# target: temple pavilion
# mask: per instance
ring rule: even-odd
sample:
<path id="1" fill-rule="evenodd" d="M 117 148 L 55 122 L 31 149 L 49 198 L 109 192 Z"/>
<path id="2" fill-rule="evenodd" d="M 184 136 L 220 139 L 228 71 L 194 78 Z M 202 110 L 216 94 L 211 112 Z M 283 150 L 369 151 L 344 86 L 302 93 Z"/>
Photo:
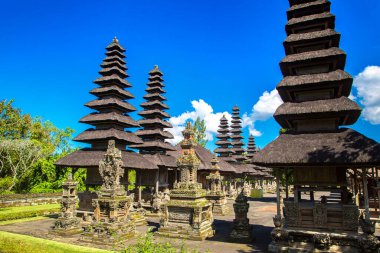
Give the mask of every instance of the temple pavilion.
<path id="1" fill-rule="evenodd" d="M 363 174 L 363 180 L 366 180 L 366 170 L 380 164 L 380 144 L 354 130 L 344 127 L 355 123 L 360 116 L 361 108 L 349 98 L 353 79 L 345 70 L 346 53 L 339 48 L 341 35 L 335 31 L 335 16 L 330 13 L 330 0 L 289 0 L 290 7 L 287 13 L 288 21 L 285 28 L 287 36 L 284 43 L 286 57 L 279 64 L 284 77 L 277 87 L 279 94 L 284 102 L 273 115 L 275 119 L 285 131 L 279 137 L 253 156 L 253 162 L 258 165 L 277 168 L 277 182 L 282 169 L 292 168 L 294 180 L 294 198 L 284 201 L 283 220 L 280 209 L 280 194 L 278 188 L 278 212 L 274 220 L 276 227 L 272 233 L 273 241 L 269 247 L 270 252 L 333 252 L 377 252 L 379 245 L 377 240 L 371 233 L 367 208 L 361 221 L 363 233 L 359 233 L 359 209 L 352 199 L 352 195 L 347 186 L 346 171 L 352 169 Z M 332 201 L 329 194 L 337 194 L 341 197 L 338 201 Z M 308 192 L 307 197 L 301 192 Z M 363 183 L 365 189 L 367 184 Z"/>
<path id="2" fill-rule="evenodd" d="M 158 166 L 158 170 L 144 169 L 139 169 L 136 171 L 137 183 L 140 186 L 150 186 L 155 188 L 155 192 L 169 188 L 169 182 L 168 171 L 177 167 L 175 159 L 167 154 L 167 151 L 172 151 L 176 149 L 170 144 L 166 140 L 174 138 L 172 134 L 165 129 L 173 127 L 171 125 L 166 119 L 171 116 L 164 110 L 170 109 L 165 103 L 166 99 L 164 96 L 164 86 L 163 74 L 157 65 L 149 72 L 149 76 L 146 91 L 147 92 L 143 99 L 147 100 L 140 105 L 144 109 L 138 113 L 143 118 L 137 122 L 143 129 L 137 131 L 135 134 L 143 140 L 142 144 L 131 145 L 131 148 L 138 149 L 140 153 L 147 159 L 152 161 Z M 138 193 L 139 201 L 141 201 L 141 192 Z M 148 200 L 149 198 L 149 191 L 148 193 Z"/>
<path id="3" fill-rule="evenodd" d="M 87 168 L 86 186 L 97 186 L 102 185 L 102 180 L 98 169 L 99 161 L 103 159 L 109 140 L 115 140 L 115 146 L 122 151 L 122 159 L 124 164 L 125 174 L 122 178 L 122 184 L 128 185 L 127 174 L 129 169 L 138 170 L 143 170 L 158 171 L 160 166 L 171 162 L 175 164 L 175 159 L 167 159 L 160 157 L 145 157 L 127 148 L 137 144 L 146 145 L 147 138 L 142 134 L 141 138 L 137 135 L 128 129 L 139 127 L 139 123 L 132 119 L 128 114 L 136 110 L 128 101 L 134 97 L 130 92 L 124 89 L 133 86 L 125 79 L 128 77 L 125 59 L 125 50 L 120 44 L 116 37 L 106 48 L 105 57 L 101 65 L 100 77 L 93 81 L 98 86 L 89 92 L 97 98 L 84 105 L 96 111 L 80 119 L 80 122 L 93 126 L 75 137 L 74 141 L 85 143 L 89 145 L 89 147 L 78 150 L 62 158 L 56 162 L 56 165 L 63 167 L 80 168 Z M 80 208 L 85 209 L 92 209 L 91 200 L 94 196 L 88 192 L 79 194 L 80 200 Z M 141 134 L 139 130 L 136 134 Z M 156 181 L 152 184 L 156 186 Z"/>

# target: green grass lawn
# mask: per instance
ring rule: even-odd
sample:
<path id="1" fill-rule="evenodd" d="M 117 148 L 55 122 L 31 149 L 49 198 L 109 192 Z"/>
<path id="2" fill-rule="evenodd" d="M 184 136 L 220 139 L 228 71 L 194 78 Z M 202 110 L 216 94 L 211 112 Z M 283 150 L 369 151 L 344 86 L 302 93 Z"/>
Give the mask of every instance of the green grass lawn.
<path id="1" fill-rule="evenodd" d="M 35 216 L 37 217 L 23 218 L 19 219 L 11 220 L 0 221 L 0 226 L 8 225 L 18 223 L 33 221 L 36 221 L 45 219 L 49 219 L 49 217 L 43 216 Z"/>
<path id="2" fill-rule="evenodd" d="M 44 204 L 46 205 L 26 206 L 16 207 L 12 207 L 0 208 L 0 221 L 11 220 L 26 218 L 40 216 L 44 215 L 46 213 L 58 212 L 60 209 L 60 204 Z"/>
<path id="3" fill-rule="evenodd" d="M 18 253 L 22 252 L 33 253 L 92 253 L 110 253 L 113 251 L 109 251 L 80 246 L 72 245 L 34 237 L 23 235 L 6 232 L 0 231 L 0 252 L 5 253 Z"/>

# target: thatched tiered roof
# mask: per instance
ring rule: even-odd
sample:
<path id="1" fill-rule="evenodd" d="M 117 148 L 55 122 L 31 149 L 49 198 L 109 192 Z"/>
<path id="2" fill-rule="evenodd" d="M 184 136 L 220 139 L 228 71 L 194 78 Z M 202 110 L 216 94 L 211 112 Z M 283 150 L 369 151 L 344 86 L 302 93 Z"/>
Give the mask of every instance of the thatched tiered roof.
<path id="1" fill-rule="evenodd" d="M 280 65 L 284 78 L 276 88 L 284 102 L 276 111 L 274 115 L 277 122 L 287 131 L 254 156 L 252 160 L 255 164 L 271 167 L 317 166 L 366 167 L 380 164 L 380 145 L 374 141 L 353 130 L 343 128 L 339 126 L 355 124 L 362 110 L 356 103 L 348 98 L 350 93 L 353 79 L 345 70 L 346 53 L 339 48 L 340 34 L 335 31 L 335 16 L 330 13 L 330 2 L 326 0 L 289 0 L 291 6 L 287 13 L 288 21 L 286 28 L 287 37 L 284 43 L 286 57 L 281 61 Z"/>
<path id="2" fill-rule="evenodd" d="M 251 159 L 256 152 L 256 147 L 253 135 L 251 134 L 250 134 L 247 145 L 246 156 L 247 159 L 250 160 L 251 160 Z"/>
<path id="3" fill-rule="evenodd" d="M 218 133 L 216 137 L 218 140 L 215 144 L 219 147 L 214 150 L 214 152 L 219 155 L 219 160 L 222 160 L 226 162 L 236 162 L 236 161 L 232 156 L 233 151 L 231 149 L 231 144 L 229 132 L 230 132 L 227 118 L 223 115 L 220 121 L 219 129 L 217 131 Z"/>
<path id="4" fill-rule="evenodd" d="M 123 129 L 138 127 L 138 123 L 128 116 L 128 113 L 135 111 L 134 107 L 125 100 L 133 99 L 133 95 L 123 89 L 132 86 L 129 82 L 124 79 L 129 76 L 126 72 L 127 68 L 124 61 L 125 55 L 124 56 L 125 49 L 121 46 L 116 38 L 106 48 L 106 57 L 101 65 L 102 69 L 99 72 L 102 76 L 93 82 L 101 86 L 89 92 L 98 98 L 87 103 L 86 106 L 97 111 L 82 118 L 80 122 L 92 125 L 94 127 L 83 132 L 73 139 L 76 141 L 87 143 L 92 145 L 92 149 L 97 150 L 105 150 L 107 147 L 108 140 L 115 140 L 118 148 L 125 150 L 127 145 L 142 143 L 141 139 L 134 134 Z"/>
<path id="5" fill-rule="evenodd" d="M 241 163 L 246 159 L 243 155 L 244 151 L 245 153 L 244 147 L 243 149 L 244 144 L 242 141 L 243 137 L 241 136 L 242 132 L 242 121 L 240 117 L 240 109 L 236 106 L 233 107 L 231 126 L 230 131 L 230 136 L 233 154 L 233 158 L 235 159 L 237 163 Z"/>
<path id="6" fill-rule="evenodd" d="M 135 134 L 143 140 L 143 144 L 134 145 L 130 147 L 139 149 L 141 154 L 164 154 L 170 150 L 174 150 L 173 146 L 165 141 L 165 139 L 174 139 L 173 135 L 164 129 L 167 128 L 172 128 L 171 124 L 164 120 L 170 117 L 164 110 L 168 109 L 168 106 L 163 102 L 167 99 L 161 94 L 165 93 L 163 89 L 164 86 L 163 81 L 163 74 L 159 69 L 156 65 L 149 73 L 150 77 L 149 78 L 147 93 L 144 97 L 146 101 L 140 105 L 145 109 L 138 114 L 144 118 L 137 122 L 144 128 L 142 130 L 138 130 Z"/>

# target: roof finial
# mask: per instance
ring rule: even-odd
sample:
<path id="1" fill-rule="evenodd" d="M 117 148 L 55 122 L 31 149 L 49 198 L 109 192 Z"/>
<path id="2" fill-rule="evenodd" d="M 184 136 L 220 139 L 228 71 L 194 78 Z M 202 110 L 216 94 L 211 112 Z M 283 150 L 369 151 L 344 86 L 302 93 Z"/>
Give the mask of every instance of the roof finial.
<path id="1" fill-rule="evenodd" d="M 118 43 L 119 42 L 116 36 L 115 36 L 113 40 L 113 43 Z"/>

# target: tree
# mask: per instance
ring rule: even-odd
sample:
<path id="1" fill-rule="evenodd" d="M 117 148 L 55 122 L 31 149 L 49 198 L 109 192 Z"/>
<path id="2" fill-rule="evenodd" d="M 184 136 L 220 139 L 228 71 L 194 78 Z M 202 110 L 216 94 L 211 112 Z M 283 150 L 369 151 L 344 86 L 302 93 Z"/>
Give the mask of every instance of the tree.
<path id="1" fill-rule="evenodd" d="M 27 138 L 29 133 L 32 122 L 32 117 L 28 114 L 21 114 L 21 110 L 12 106 L 13 100 L 8 101 L 4 100 L 0 102 L 0 139 L 20 139 Z"/>
<path id="2" fill-rule="evenodd" d="M 61 184 L 65 177 L 67 171 L 61 170 L 54 165 L 55 161 L 73 150 L 70 144 L 72 133 L 74 132 L 71 128 L 60 129 L 49 121 L 45 121 L 40 117 L 33 118 L 28 114 L 22 114 L 20 109 L 13 107 L 13 100 L 8 101 L 0 101 L 0 191 L 8 190 L 13 190 L 17 192 L 42 191 L 40 192 L 52 191 L 60 189 Z M 77 171 L 79 179 L 84 180 L 82 172 Z"/>
<path id="3" fill-rule="evenodd" d="M 15 187 L 18 182 L 22 180 L 25 175 L 32 169 L 34 164 L 41 158 L 43 157 L 42 147 L 34 141 L 26 140 L 4 140 L 0 142 L 0 158 L 1 162 L 0 175 L 7 177 L 11 179 L 11 183 L 6 190 L 11 191 Z"/>
<path id="4" fill-rule="evenodd" d="M 194 134 L 194 140 L 195 144 L 197 144 L 203 147 L 205 147 L 206 143 L 207 143 L 206 134 L 206 127 L 205 120 L 203 119 L 201 120 L 198 116 L 193 126 Z"/>

